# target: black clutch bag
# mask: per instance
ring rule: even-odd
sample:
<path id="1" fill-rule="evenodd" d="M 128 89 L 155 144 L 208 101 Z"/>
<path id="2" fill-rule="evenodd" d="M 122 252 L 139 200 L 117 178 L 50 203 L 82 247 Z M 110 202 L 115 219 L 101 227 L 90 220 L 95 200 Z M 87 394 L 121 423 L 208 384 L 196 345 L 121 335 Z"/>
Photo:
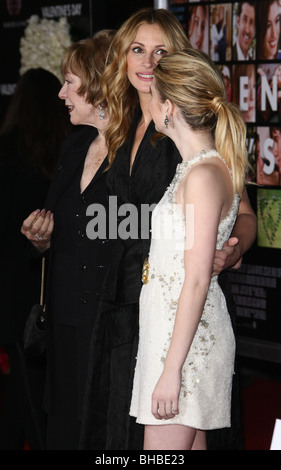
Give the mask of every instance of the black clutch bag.
<path id="1" fill-rule="evenodd" d="M 24 350 L 28 353 L 35 355 L 41 355 L 45 352 L 46 348 L 46 334 L 45 330 L 46 314 L 46 305 L 44 305 L 44 295 L 45 273 L 45 259 L 43 256 L 42 261 L 41 288 L 40 300 L 40 304 L 35 304 L 32 308 L 27 320 L 25 327 L 23 336 Z"/>

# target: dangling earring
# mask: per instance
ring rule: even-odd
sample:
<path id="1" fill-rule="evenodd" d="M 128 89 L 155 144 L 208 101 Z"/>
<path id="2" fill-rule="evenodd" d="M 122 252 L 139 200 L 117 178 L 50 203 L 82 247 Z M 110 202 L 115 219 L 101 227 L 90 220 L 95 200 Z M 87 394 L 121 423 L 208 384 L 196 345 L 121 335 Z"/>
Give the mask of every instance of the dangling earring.
<path id="1" fill-rule="evenodd" d="M 103 108 L 102 105 L 98 105 L 98 107 L 100 111 L 99 115 L 99 119 L 102 120 L 105 118 L 105 113 Z"/>
<path id="2" fill-rule="evenodd" d="M 171 119 L 167 117 L 167 114 L 164 120 L 164 122 L 166 129 L 168 129 L 168 125 L 171 121 Z"/>

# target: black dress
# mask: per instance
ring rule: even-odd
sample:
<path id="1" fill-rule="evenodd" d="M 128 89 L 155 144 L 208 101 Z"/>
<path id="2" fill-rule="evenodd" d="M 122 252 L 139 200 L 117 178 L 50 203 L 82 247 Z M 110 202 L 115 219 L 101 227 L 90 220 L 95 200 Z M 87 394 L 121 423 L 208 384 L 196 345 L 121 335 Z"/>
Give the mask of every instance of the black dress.
<path id="1" fill-rule="evenodd" d="M 129 415 L 133 378 L 138 342 L 139 298 L 141 287 L 141 277 L 143 263 L 149 252 L 150 240 L 149 236 L 150 219 L 147 225 L 141 218 L 141 205 L 154 205 L 160 200 L 173 177 L 177 166 L 182 160 L 173 142 L 165 137 L 155 138 L 156 133 L 153 122 L 151 122 L 138 149 L 131 173 L 129 174 L 131 149 L 135 133 L 141 114 L 138 109 L 131 130 L 130 139 L 118 152 L 107 178 L 108 194 L 117 195 L 118 207 L 127 203 L 133 204 L 137 207 L 139 216 L 138 237 L 124 240 L 119 237 L 115 242 L 113 260 L 107 273 L 103 289 L 98 321 L 95 326 L 92 339 L 91 352 L 80 445 L 80 449 L 113 450 L 141 450 L 143 446 L 143 427 L 135 422 Z M 119 223 L 123 218 L 119 217 Z"/>
<path id="2" fill-rule="evenodd" d="M 87 227 L 93 217 L 87 216 L 87 208 L 93 204 L 99 204 L 106 209 L 108 202 L 106 187 L 106 174 L 107 160 L 105 160 L 85 190 L 81 194 L 80 183 L 85 159 L 89 146 L 97 135 L 96 128 L 84 126 L 66 140 L 62 150 L 62 156 L 52 182 L 46 204 L 46 209 L 52 209 L 55 222 L 48 262 L 47 303 L 48 318 L 47 379 L 45 405 L 48 413 L 47 450 L 74 450 L 78 448 L 82 407 L 87 371 L 90 341 L 92 329 L 95 322 L 101 287 L 110 258 L 110 244 L 107 238 L 88 238 Z"/>

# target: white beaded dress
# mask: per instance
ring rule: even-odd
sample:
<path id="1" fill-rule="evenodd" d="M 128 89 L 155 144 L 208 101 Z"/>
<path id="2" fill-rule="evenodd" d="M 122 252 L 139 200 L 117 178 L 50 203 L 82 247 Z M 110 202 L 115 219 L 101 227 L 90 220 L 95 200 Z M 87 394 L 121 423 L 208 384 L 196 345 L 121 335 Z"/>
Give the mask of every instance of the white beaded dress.
<path id="1" fill-rule="evenodd" d="M 158 420 L 151 414 L 151 399 L 154 388 L 162 372 L 172 334 L 177 305 L 184 279 L 184 250 L 186 230 L 182 207 L 175 202 L 177 188 L 190 166 L 204 158 L 215 157 L 221 158 L 216 150 L 200 152 L 192 160 L 178 164 L 174 178 L 152 215 L 152 238 L 149 256 L 149 272 L 147 272 L 147 283 L 143 285 L 140 297 L 140 322 L 139 343 L 130 411 L 130 415 L 136 417 L 137 423 L 158 425 L 169 424 L 181 424 L 204 430 L 216 429 L 230 426 L 232 378 L 234 372 L 235 340 L 227 305 L 216 276 L 212 278 L 200 322 L 182 370 L 182 380 L 179 401 L 179 415 L 169 420 Z M 239 196 L 235 195 L 229 212 L 219 225 L 217 239 L 217 249 L 221 249 L 224 243 L 229 237 L 237 216 Z M 188 228 L 188 213 L 186 217 Z"/>

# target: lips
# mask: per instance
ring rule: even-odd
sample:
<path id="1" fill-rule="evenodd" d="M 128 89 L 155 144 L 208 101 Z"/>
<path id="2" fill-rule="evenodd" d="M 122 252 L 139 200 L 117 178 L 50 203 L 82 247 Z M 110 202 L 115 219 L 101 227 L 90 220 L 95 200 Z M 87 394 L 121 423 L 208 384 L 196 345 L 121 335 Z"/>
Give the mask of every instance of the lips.
<path id="1" fill-rule="evenodd" d="M 252 39 L 252 37 L 250 35 L 246 34 L 243 35 L 243 39 L 246 43 L 250 43 Z"/>
<path id="2" fill-rule="evenodd" d="M 67 108 L 69 113 L 71 113 L 73 111 L 74 107 L 74 105 L 66 105 Z"/>
<path id="3" fill-rule="evenodd" d="M 147 80 L 152 80 L 154 76 L 154 74 L 147 74 L 141 73 L 137 73 L 137 76 L 142 79 Z"/>
<path id="4" fill-rule="evenodd" d="M 275 40 L 271 41 L 269 41 L 269 45 L 270 49 L 271 49 L 275 50 L 276 48 L 277 41 Z"/>

